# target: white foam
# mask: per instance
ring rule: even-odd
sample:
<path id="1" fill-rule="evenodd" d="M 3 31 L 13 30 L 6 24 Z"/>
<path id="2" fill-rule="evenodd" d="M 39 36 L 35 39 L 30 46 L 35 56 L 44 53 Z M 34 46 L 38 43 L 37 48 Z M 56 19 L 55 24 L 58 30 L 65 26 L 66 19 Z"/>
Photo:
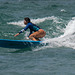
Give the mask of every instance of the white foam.
<path id="1" fill-rule="evenodd" d="M 65 31 L 63 35 L 62 36 L 72 35 L 75 31 L 75 19 L 73 18 L 68 24 L 65 29 Z"/>
<path id="2" fill-rule="evenodd" d="M 66 10 L 64 9 L 59 10 L 62 12 L 66 12 Z"/>
<path id="3" fill-rule="evenodd" d="M 52 16 L 50 17 L 44 17 L 44 18 L 32 19 L 31 21 L 36 24 L 43 22 L 47 20 L 53 20 L 53 22 L 60 23 L 62 23 L 57 20 L 60 20 L 56 17 Z"/>
<path id="4" fill-rule="evenodd" d="M 58 23 L 62 23 L 60 22 L 59 22 L 59 18 L 52 16 L 50 17 L 39 18 L 35 19 L 31 19 L 31 22 L 35 24 L 38 24 L 47 20 L 53 20 L 53 22 Z M 17 25 L 20 26 L 25 27 L 24 22 L 25 21 L 20 21 L 16 22 L 7 22 L 7 24 Z"/>
<path id="5" fill-rule="evenodd" d="M 20 26 L 25 27 L 24 22 L 23 21 L 20 21 L 16 22 L 7 22 L 7 24 L 17 25 Z"/>
<path id="6" fill-rule="evenodd" d="M 42 42 L 44 43 L 48 43 L 50 45 L 47 45 L 47 46 L 36 49 L 33 51 L 36 51 L 48 48 L 53 48 L 62 47 L 64 47 L 62 46 L 71 48 L 75 49 L 75 18 L 72 18 L 72 20 L 70 20 L 68 24 L 67 24 L 63 35 L 60 36 L 55 38 L 48 38 L 44 41 Z"/>

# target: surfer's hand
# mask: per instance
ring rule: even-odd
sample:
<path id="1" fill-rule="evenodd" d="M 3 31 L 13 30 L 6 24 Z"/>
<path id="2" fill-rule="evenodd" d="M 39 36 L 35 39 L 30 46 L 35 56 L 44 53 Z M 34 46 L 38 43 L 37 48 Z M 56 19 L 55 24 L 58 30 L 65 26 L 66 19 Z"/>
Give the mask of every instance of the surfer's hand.
<path id="1" fill-rule="evenodd" d="M 14 34 L 14 37 L 18 36 L 19 34 L 18 32 L 15 36 Z"/>
<path id="2" fill-rule="evenodd" d="M 29 40 L 29 37 L 25 37 L 25 39 Z"/>

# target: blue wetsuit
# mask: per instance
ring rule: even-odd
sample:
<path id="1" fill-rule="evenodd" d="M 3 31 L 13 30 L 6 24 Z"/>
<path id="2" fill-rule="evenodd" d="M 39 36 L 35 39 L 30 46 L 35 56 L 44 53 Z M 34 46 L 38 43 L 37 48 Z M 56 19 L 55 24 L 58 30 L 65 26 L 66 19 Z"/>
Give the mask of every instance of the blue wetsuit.
<path id="1" fill-rule="evenodd" d="M 30 31 L 29 37 L 31 35 L 33 31 L 35 32 L 39 30 L 40 29 L 42 29 L 40 27 L 30 22 L 30 23 L 27 24 L 25 28 L 20 31 L 19 33 L 23 33 L 22 32 L 27 30 L 29 27 Z"/>

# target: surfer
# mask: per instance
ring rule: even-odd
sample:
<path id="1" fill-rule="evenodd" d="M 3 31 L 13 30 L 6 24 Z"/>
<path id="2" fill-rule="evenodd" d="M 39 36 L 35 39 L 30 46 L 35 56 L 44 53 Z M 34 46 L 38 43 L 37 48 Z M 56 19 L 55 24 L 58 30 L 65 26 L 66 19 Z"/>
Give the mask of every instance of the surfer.
<path id="1" fill-rule="evenodd" d="M 20 31 L 20 32 L 13 36 L 15 36 L 15 37 L 19 35 L 21 33 L 25 31 L 29 28 L 30 29 L 30 33 L 28 37 L 32 40 L 36 41 L 40 41 L 39 37 L 40 38 L 43 38 L 46 34 L 46 32 L 38 26 L 34 24 L 29 20 L 31 19 L 27 17 L 25 18 L 24 19 L 24 24 L 27 26 L 25 28 Z M 34 32 L 33 33 L 33 31 L 34 31 Z"/>

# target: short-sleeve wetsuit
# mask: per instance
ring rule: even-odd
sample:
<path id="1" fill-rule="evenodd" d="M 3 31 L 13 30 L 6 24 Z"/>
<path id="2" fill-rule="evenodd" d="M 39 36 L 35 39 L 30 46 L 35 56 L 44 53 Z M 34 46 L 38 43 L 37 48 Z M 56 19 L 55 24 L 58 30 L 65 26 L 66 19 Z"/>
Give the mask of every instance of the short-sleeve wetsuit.
<path id="1" fill-rule="evenodd" d="M 35 32 L 39 30 L 40 29 L 42 29 L 40 27 L 30 22 L 30 23 L 27 24 L 25 28 L 20 31 L 19 33 L 21 33 L 25 31 L 26 31 L 29 27 L 30 31 L 29 37 L 31 35 L 33 31 Z"/>

